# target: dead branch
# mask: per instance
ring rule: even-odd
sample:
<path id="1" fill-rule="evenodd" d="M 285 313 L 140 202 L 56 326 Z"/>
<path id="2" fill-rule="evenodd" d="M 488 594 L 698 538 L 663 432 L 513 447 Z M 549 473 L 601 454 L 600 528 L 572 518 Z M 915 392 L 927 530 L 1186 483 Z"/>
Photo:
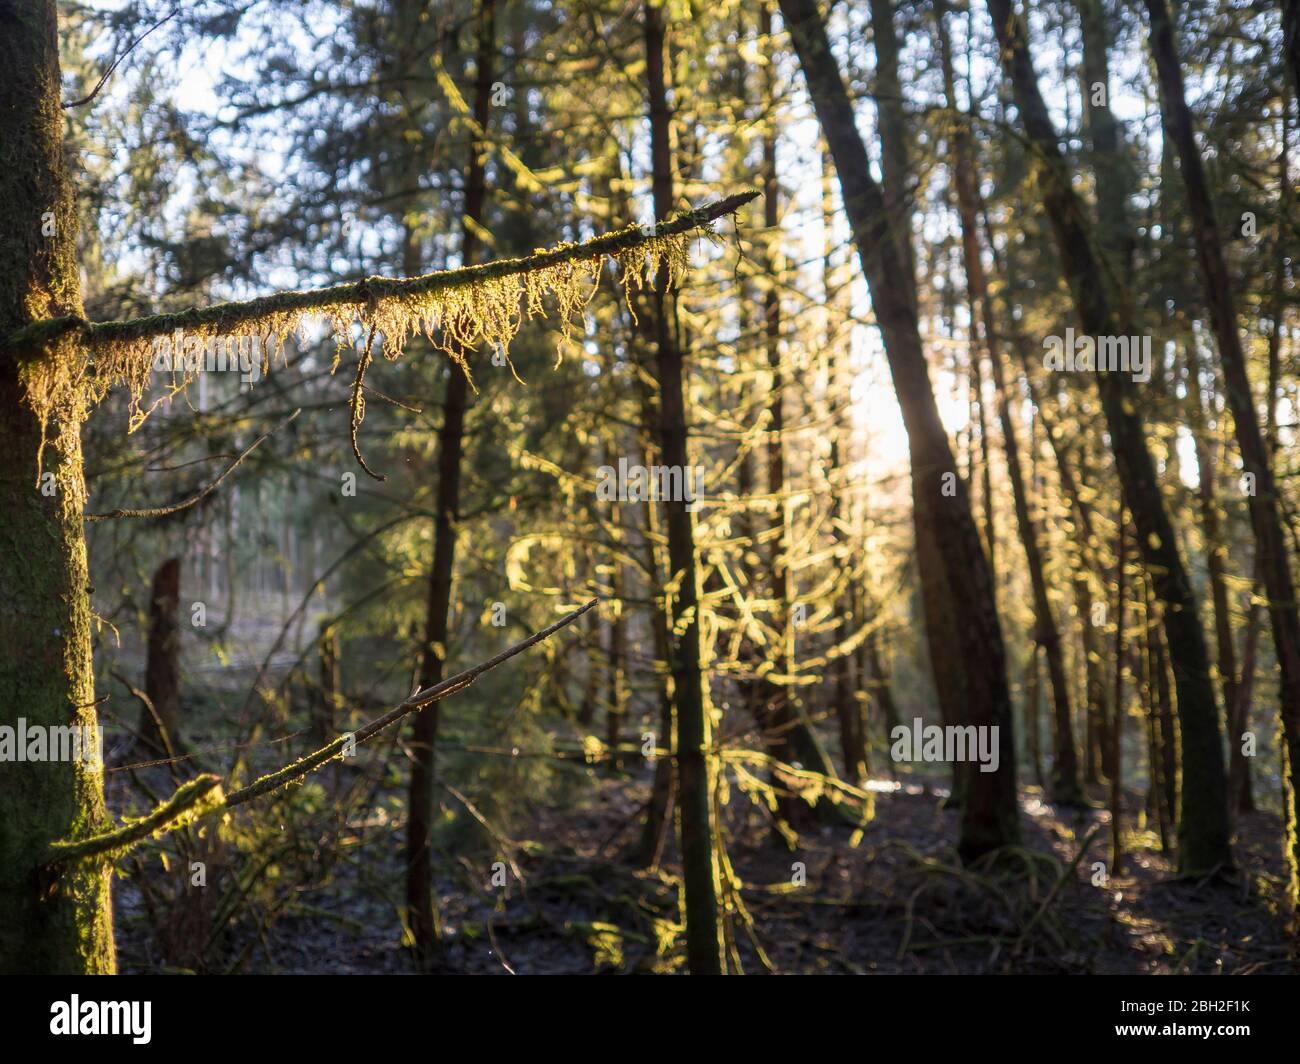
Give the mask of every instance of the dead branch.
<path id="1" fill-rule="evenodd" d="M 216 479 L 190 498 L 174 505 L 140 510 L 119 508 L 107 513 L 89 513 L 84 515 L 84 520 L 89 522 L 123 518 L 156 518 L 173 514 L 196 504 L 216 490 L 225 479 L 267 438 L 293 421 L 302 412 L 300 407 L 278 425 L 262 434 L 229 465 Z"/>

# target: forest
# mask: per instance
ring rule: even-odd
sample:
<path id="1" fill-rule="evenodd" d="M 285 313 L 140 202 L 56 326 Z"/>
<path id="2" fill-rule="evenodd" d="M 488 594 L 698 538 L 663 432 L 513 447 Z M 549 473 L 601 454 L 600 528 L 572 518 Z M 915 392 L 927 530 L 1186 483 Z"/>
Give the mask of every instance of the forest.
<path id="1" fill-rule="evenodd" d="M 1300 456 L 1300 0 L 0 0 L 0 973 L 15 975 L 801 974 L 1186 976 L 1280 975 L 1300 973 Z M 74 996 L 37 1017 L 54 1034 L 132 1033 L 116 1013 Z"/>

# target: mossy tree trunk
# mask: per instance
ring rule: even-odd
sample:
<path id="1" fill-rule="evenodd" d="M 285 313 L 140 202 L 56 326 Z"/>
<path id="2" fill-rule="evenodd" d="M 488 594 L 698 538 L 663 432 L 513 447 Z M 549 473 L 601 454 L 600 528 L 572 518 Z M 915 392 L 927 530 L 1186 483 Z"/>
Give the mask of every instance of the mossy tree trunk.
<path id="1" fill-rule="evenodd" d="M 22 716 L 30 727 L 95 726 L 87 557 L 82 518 L 85 493 L 80 438 L 85 401 L 73 394 L 62 405 L 42 454 L 42 424 L 20 376 L 20 363 L 34 352 L 0 348 L 0 510 L 6 517 L 0 528 L 0 724 L 14 726 Z M 77 226 L 72 190 L 65 170 L 55 0 L 0 0 L 0 305 L 0 336 L 6 336 L 40 318 L 82 313 L 75 249 Z M 5 764 L 0 772 L 0 973 L 111 973 L 115 967 L 107 866 L 72 867 L 45 896 L 38 894 L 36 870 L 50 841 L 84 836 L 104 828 L 103 766 L 81 761 L 25 761 Z M 67 371 L 80 355 L 70 338 L 52 345 L 39 356 Z"/>

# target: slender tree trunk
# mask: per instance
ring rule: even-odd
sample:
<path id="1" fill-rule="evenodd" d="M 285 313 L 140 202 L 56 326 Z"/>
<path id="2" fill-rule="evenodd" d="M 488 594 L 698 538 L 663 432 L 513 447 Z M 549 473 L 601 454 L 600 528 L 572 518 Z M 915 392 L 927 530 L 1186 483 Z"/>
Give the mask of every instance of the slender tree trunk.
<path id="1" fill-rule="evenodd" d="M 1222 736 L 1205 643 L 1196 600 L 1158 482 L 1140 413 L 1142 404 L 1131 381 L 1120 373 L 1098 373 L 1097 381 L 1126 504 L 1132 513 L 1145 568 L 1153 575 L 1177 682 L 1186 776 L 1180 828 L 1179 867 L 1185 873 L 1204 872 L 1231 865 Z M 1083 333 L 1092 336 L 1123 336 L 1133 332 L 1119 319 L 1102 265 L 1094 254 L 1091 237 L 1033 69 L 1024 20 L 1012 12 L 1012 0 L 988 0 L 1005 70 L 1033 150 L 1036 179 Z"/>
<path id="2" fill-rule="evenodd" d="M 1214 617 L 1217 649 L 1217 666 L 1226 709 L 1229 759 L 1229 795 L 1230 813 L 1239 811 L 1243 774 L 1248 773 L 1248 764 L 1242 754 L 1238 721 L 1241 682 L 1233 632 L 1227 580 L 1228 546 L 1223 533 L 1218 497 L 1215 441 L 1209 437 L 1200 377 L 1201 369 L 1194 337 L 1187 344 L 1188 392 L 1192 423 L 1192 431 L 1198 467 L 1198 503 Z M 1252 606 L 1251 615 L 1257 619 L 1257 613 Z"/>
<path id="3" fill-rule="evenodd" d="M 1119 277 L 1128 276 L 1134 244 L 1132 232 L 1127 220 L 1126 202 L 1131 182 L 1129 163 L 1123 152 L 1121 128 L 1110 106 L 1109 61 L 1111 31 L 1107 24 L 1103 0 L 1074 0 L 1080 18 L 1083 49 L 1083 98 L 1097 193 L 1098 241 L 1103 253 Z"/>
<path id="4" fill-rule="evenodd" d="M 880 634 L 877 627 L 879 611 L 874 609 L 867 611 L 866 595 L 861 595 L 856 600 L 864 602 L 863 622 L 873 625 L 857 652 L 857 673 L 870 703 L 878 707 L 884 729 L 884 744 L 887 750 L 893 730 L 901 725 L 901 719 L 893 696 L 889 675 L 885 668 L 880 647 Z M 888 762 L 890 778 L 897 778 L 897 766 L 891 757 Z M 866 718 L 865 729 L 869 724 L 869 713 Z"/>
<path id="5" fill-rule="evenodd" d="M 982 360 L 972 345 L 971 370 L 971 390 L 980 440 L 980 477 L 985 543 L 991 571 L 997 576 L 997 543 L 995 523 L 995 510 L 992 486 L 992 467 L 990 438 L 983 394 Z M 973 295 L 969 300 L 972 322 L 978 319 Z"/>
<path id="6" fill-rule="evenodd" d="M 964 859 L 973 859 L 1019 840 L 1013 724 L 1003 642 L 993 595 L 993 582 L 965 484 L 961 481 L 937 407 L 922 346 L 914 303 L 908 300 L 907 259 L 894 238 L 881 190 L 871 177 L 865 148 L 815 0 L 781 0 L 781 8 L 839 177 L 843 199 L 875 309 L 909 441 L 912 472 L 913 508 L 923 589 L 929 587 L 955 627 L 965 684 L 963 724 L 996 729 L 1000 760 L 997 772 L 966 772 L 959 851 Z M 937 670 L 941 664 L 934 642 L 931 635 L 931 658 Z M 933 555 L 921 551 L 928 535 Z"/>
<path id="7" fill-rule="evenodd" d="M 1029 739 L 1028 746 L 1034 780 L 1040 789 L 1046 790 L 1042 768 L 1040 717 L 1040 684 L 1039 643 L 1031 642 L 1025 671 L 1026 681 L 1026 725 Z"/>
<path id="8" fill-rule="evenodd" d="M 713 764 L 709 695 L 701 667 L 699 577 L 695 554 L 693 515 L 684 500 L 666 500 L 664 505 L 670 570 L 677 589 L 672 615 L 674 622 L 669 650 L 676 710 L 680 840 L 684 885 L 688 966 L 692 974 L 720 974 L 725 970 L 718 902 L 720 869 L 714 845 L 712 808 Z M 685 472 L 689 465 L 684 356 L 676 343 L 674 301 L 665 264 L 656 281 L 654 291 L 660 451 L 664 463 Z M 664 221 L 672 211 L 674 203 L 670 125 L 664 66 L 665 25 L 662 10 L 650 0 L 643 9 L 655 218 Z"/>
<path id="9" fill-rule="evenodd" d="M 179 558 L 171 558 L 162 563 L 154 575 L 151 589 L 145 679 L 145 691 L 154 709 L 152 714 L 144 708 L 138 732 L 158 754 L 167 756 L 169 749 L 179 749 L 180 685 L 178 624 L 180 563 Z"/>
<path id="10" fill-rule="evenodd" d="M 612 560 L 611 597 L 615 612 L 609 624 L 609 640 L 607 651 L 606 745 L 609 749 L 610 769 L 622 769 L 623 761 L 619 748 L 623 738 L 623 722 L 626 706 L 625 666 L 626 660 L 626 625 L 622 600 L 624 589 L 620 562 L 616 559 Z M 620 524 L 619 509 L 616 505 L 613 519 L 616 527 Z"/>
<path id="11" fill-rule="evenodd" d="M 589 728 L 594 720 L 598 698 L 599 670 L 597 662 L 597 649 L 599 645 L 600 631 L 599 611 L 593 610 L 587 614 L 583 621 L 581 644 L 585 652 L 585 667 L 583 681 L 583 692 L 577 715 L 577 724 L 584 729 Z M 587 574 L 591 574 L 591 563 L 589 555 L 585 560 Z"/>
<path id="12" fill-rule="evenodd" d="M 91 658 L 89 582 L 82 514 L 85 494 L 79 426 L 86 416 L 84 396 L 72 393 L 50 429 L 48 444 L 19 364 L 39 353 L 0 346 L 0 510 L 4 515 L 0 546 L 0 724 L 15 728 L 20 718 L 30 727 L 97 727 Z M 6 158 L 0 170 L 0 338 L 42 319 L 83 312 L 76 258 L 77 216 L 65 163 L 55 2 L 51 0 L 0 0 L 0 139 Z M 91 863 L 66 870 L 49 892 L 42 892 L 35 873 L 51 841 L 87 836 L 105 828 L 102 757 L 99 765 L 83 760 L 14 761 L 0 769 L 0 973 L 97 974 L 115 970 L 108 864 Z M 68 373 L 80 371 L 82 352 L 66 338 L 37 356 Z"/>
<path id="13" fill-rule="evenodd" d="M 1122 835 L 1122 729 L 1124 713 L 1123 674 L 1125 653 L 1124 622 L 1126 603 L 1126 532 L 1128 523 L 1121 505 L 1117 521 L 1118 531 L 1116 552 L 1117 566 L 1115 624 L 1113 715 L 1109 730 L 1110 738 L 1110 796 L 1112 836 L 1111 875 L 1121 875 L 1123 858 Z"/>
<path id="14" fill-rule="evenodd" d="M 1230 708 L 1231 722 L 1229 733 L 1231 759 L 1238 764 L 1238 774 L 1232 782 L 1230 791 L 1238 812 L 1254 812 L 1256 808 L 1254 801 L 1249 760 L 1242 755 L 1243 734 L 1250 729 L 1250 712 L 1253 695 L 1262 608 L 1254 600 L 1258 583 L 1257 579 L 1252 585 L 1252 591 L 1242 643 L 1241 668 L 1236 703 Z"/>
<path id="15" fill-rule="evenodd" d="M 984 269 L 979 237 L 977 182 L 971 143 L 966 125 L 958 121 L 950 137 L 954 177 L 962 235 L 963 257 L 971 298 L 978 308 L 981 338 L 988 353 L 1018 529 L 1026 560 L 1032 590 L 1035 621 L 1034 640 L 1043 647 L 1052 689 L 1054 750 L 1050 793 L 1057 804 L 1078 805 L 1084 800 L 1078 777 L 1077 755 L 1072 730 L 1072 717 L 1062 643 L 1048 593 L 1042 549 L 1031 514 L 1021 461 L 1019 438 L 1012 412 L 1003 366 L 998 324 Z M 945 89 L 949 108 L 955 111 L 957 106 L 949 40 L 942 16 L 938 20 L 938 34 Z"/>
<path id="16" fill-rule="evenodd" d="M 655 658 L 655 684 L 659 711 L 656 745 L 664 749 L 676 750 L 673 700 L 669 690 L 670 666 L 669 660 L 670 628 L 662 579 L 661 549 L 655 546 L 663 540 L 658 513 L 653 504 L 644 506 L 644 526 L 642 530 L 648 589 L 652 603 L 650 620 Z M 673 758 L 661 756 L 656 763 L 647 818 L 634 858 L 641 865 L 657 866 L 667 839 L 676 789 L 676 774 Z M 653 464 L 654 439 L 657 434 L 657 417 L 651 392 L 644 375 L 638 374 L 641 417 L 642 447 L 646 467 Z"/>
<path id="17" fill-rule="evenodd" d="M 1293 92 L 1296 98 L 1300 100 L 1300 0 L 1279 0 L 1281 9 L 1284 34 L 1284 52 L 1293 82 Z"/>
<path id="18" fill-rule="evenodd" d="M 894 20 L 895 0 L 868 0 L 876 65 L 874 84 L 874 95 L 881 146 L 882 190 L 886 213 L 908 282 L 906 293 L 915 312 L 917 304 L 915 251 L 912 242 L 912 207 L 909 183 L 911 179 L 910 151 L 899 62 L 900 46 Z"/>
<path id="19" fill-rule="evenodd" d="M 663 534 L 659 512 L 655 506 L 648 504 L 641 509 L 643 517 L 640 534 L 650 605 L 650 622 L 654 652 L 654 678 L 658 709 L 658 726 L 654 741 L 660 749 L 676 750 L 674 708 L 669 686 L 671 673 L 669 661 L 670 628 L 663 582 L 664 564 Z M 650 801 L 640 838 L 629 856 L 639 866 L 657 867 L 665 848 L 671 826 L 676 789 L 676 772 L 673 758 L 660 756 L 655 765 Z M 644 464 L 647 468 L 658 463 L 656 448 L 659 421 L 653 389 L 646 373 L 634 373 L 639 406 L 638 436 Z M 625 308 L 629 348 L 635 361 L 644 362 L 644 350 L 653 347 L 657 336 L 653 306 L 639 306 L 634 317 L 631 306 Z M 610 198 L 617 196 L 625 217 L 631 215 L 631 206 L 626 190 L 628 182 L 623 181 L 618 190 L 609 189 Z"/>
<path id="20" fill-rule="evenodd" d="M 320 683 L 313 704 L 312 727 L 313 737 L 321 746 L 333 738 L 338 724 L 338 713 L 343 704 L 342 692 L 340 647 L 337 631 L 333 628 L 326 628 L 323 621 L 318 637 Z"/>
<path id="21" fill-rule="evenodd" d="M 435 503 L 434 552 L 426 609 L 425 636 L 420 672 L 421 687 L 428 687 L 442 680 L 446 658 L 459 505 L 465 416 L 468 400 L 468 380 L 459 367 L 450 364 L 442 421 L 438 433 L 438 483 Z M 433 891 L 431 843 L 435 813 L 435 749 L 439 720 L 439 703 L 434 703 L 416 715 L 412 733 L 413 762 L 410 782 L 406 888 L 408 918 L 418 959 L 426 965 L 436 952 L 441 931 Z M 462 239 L 462 261 L 466 266 L 477 261 L 479 249 L 478 227 L 482 221 L 486 195 L 485 146 L 472 137 L 466 177 Z M 474 118 L 479 130 L 487 130 L 496 43 L 495 0 L 479 0 Z"/>
<path id="22" fill-rule="evenodd" d="M 1187 106 L 1172 21 L 1165 0 L 1145 0 L 1151 27 L 1150 46 L 1158 72 L 1165 132 L 1178 151 L 1203 290 L 1219 352 L 1228 406 L 1232 413 L 1238 447 L 1247 474 L 1254 479 L 1253 491 L 1248 492 L 1248 504 L 1262 581 L 1267 598 L 1281 680 L 1280 704 L 1284 735 L 1293 777 L 1300 773 L 1300 615 L 1278 507 L 1278 493 L 1249 382 L 1238 325 L 1236 303 L 1191 116 Z M 1288 838 L 1290 887 L 1293 903 L 1300 886 L 1300 835 Z M 1294 822 L 1295 808 L 1289 814 Z"/>
<path id="23" fill-rule="evenodd" d="M 831 323 L 833 276 L 834 234 L 833 163 L 828 151 L 821 153 L 822 173 L 822 223 L 826 233 L 822 262 L 822 284 L 827 321 L 823 342 L 826 350 L 827 390 L 834 413 L 834 422 L 830 429 L 828 474 L 831 490 L 829 521 L 837 565 L 847 565 L 850 557 L 848 526 L 849 517 L 842 502 L 840 484 L 845 431 L 837 404 L 844 403 L 849 390 L 841 374 L 842 355 Z M 869 773 L 868 747 L 864 706 L 856 688 L 866 686 L 864 676 L 855 685 L 855 656 L 850 653 L 842 653 L 832 662 L 834 705 L 839 726 L 841 758 L 847 779 L 858 787 L 866 783 Z M 854 606 L 856 587 L 841 596 L 839 607 L 843 620 L 836 633 L 841 644 L 848 640 L 862 620 Z"/>

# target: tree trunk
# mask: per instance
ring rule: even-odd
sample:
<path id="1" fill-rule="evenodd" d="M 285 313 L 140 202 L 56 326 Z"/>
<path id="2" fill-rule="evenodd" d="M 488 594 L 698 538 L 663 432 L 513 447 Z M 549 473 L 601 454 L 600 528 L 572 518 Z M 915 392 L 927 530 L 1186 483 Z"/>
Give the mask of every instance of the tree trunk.
<path id="1" fill-rule="evenodd" d="M 169 751 L 179 749 L 180 687 L 178 622 L 180 562 L 177 557 L 163 561 L 155 573 L 151 589 L 145 679 L 145 692 L 153 707 L 153 714 L 143 708 L 139 733 L 159 756 L 169 756 Z"/>
<path id="2" fill-rule="evenodd" d="M 341 655 L 337 630 L 322 622 L 318 638 L 319 667 L 320 683 L 313 702 L 312 727 L 313 738 L 321 745 L 333 739 L 338 725 L 338 713 L 343 704 L 341 672 Z"/>
<path id="3" fill-rule="evenodd" d="M 1158 70 L 1165 132 L 1178 151 L 1204 295 L 1219 351 L 1228 405 L 1233 415 L 1236 438 L 1246 473 L 1255 479 L 1253 489 L 1247 495 L 1262 583 L 1266 593 L 1280 674 L 1280 710 L 1292 777 L 1300 773 L 1300 615 L 1278 507 L 1278 495 L 1267 448 L 1253 400 L 1237 320 L 1236 304 L 1202 161 L 1185 95 L 1173 26 L 1165 0 L 1145 0 L 1151 26 L 1150 47 Z M 1290 885 L 1293 904 L 1300 886 L 1300 835 L 1288 838 Z M 1295 808 L 1288 812 L 1294 822 Z"/>
<path id="4" fill-rule="evenodd" d="M 1096 184 L 1099 247 L 1119 277 L 1128 277 L 1134 245 L 1133 234 L 1127 222 L 1126 202 L 1132 182 L 1129 162 L 1123 151 L 1121 127 L 1109 105 L 1109 52 L 1111 36 L 1102 0 L 1074 0 L 1080 16 L 1083 51 L 1083 98 Z"/>
<path id="5" fill-rule="evenodd" d="M 1198 502 L 1215 625 L 1217 664 L 1226 711 L 1229 760 L 1229 812 L 1238 812 L 1241 780 L 1248 767 L 1241 751 L 1241 736 L 1238 721 L 1240 680 L 1234 639 L 1227 581 L 1228 546 L 1223 533 L 1217 488 L 1216 450 L 1207 425 L 1200 377 L 1201 367 L 1194 336 L 1187 344 L 1188 387 L 1192 432 L 1198 467 Z"/>
<path id="6" fill-rule="evenodd" d="M 680 841 L 684 885 L 688 966 L 692 974 L 720 974 L 725 970 L 718 902 L 720 871 L 712 833 L 713 765 L 709 695 L 701 669 L 699 579 L 695 554 L 693 516 L 684 500 L 664 500 L 670 574 L 677 587 L 669 654 L 676 708 Z M 674 298 L 665 264 L 656 279 L 653 296 L 656 336 L 656 380 L 659 392 L 659 444 L 663 463 L 684 473 L 688 467 L 684 355 L 676 343 Z M 664 221 L 672 211 L 674 202 L 670 132 L 664 65 L 665 30 L 662 10 L 650 0 L 643 9 L 655 219 Z"/>
<path id="7" fill-rule="evenodd" d="M 971 298 L 978 308 L 981 338 L 988 353 L 1019 535 L 1024 550 L 1032 590 L 1035 625 L 1034 640 L 1043 647 L 1052 690 L 1054 747 L 1050 794 L 1056 803 L 1079 806 L 1084 800 L 1078 777 L 1077 755 L 1072 730 L 1072 717 L 1062 643 L 1047 589 L 1042 548 L 1031 516 L 1020 454 L 1020 446 L 1004 372 L 998 323 L 984 269 L 979 237 L 977 181 L 972 147 L 966 125 L 958 120 L 950 137 L 954 180 L 961 226 L 963 257 Z M 948 106 L 955 111 L 957 106 L 950 44 L 943 16 L 938 17 L 939 46 Z"/>
<path id="8" fill-rule="evenodd" d="M 443 678 L 454 566 L 468 381 L 464 371 L 450 364 L 442 421 L 438 433 L 438 483 L 435 505 L 434 554 L 427 601 L 424 644 L 420 672 L 420 686 L 431 686 Z M 406 885 L 408 917 L 418 961 L 426 965 L 436 952 L 440 931 L 433 891 L 433 873 L 430 847 L 435 813 L 435 752 L 440 706 L 435 702 L 416 715 L 412 731 L 413 762 L 410 782 Z M 467 171 L 462 238 L 462 263 L 468 266 L 477 260 L 479 248 L 478 227 L 482 220 L 486 194 L 485 147 L 472 137 Z M 495 47 L 495 0 L 480 0 L 478 11 L 478 41 L 474 117 L 480 131 L 488 128 Z"/>
<path id="9" fill-rule="evenodd" d="M 623 720 L 626 704 L 625 666 L 626 660 L 626 626 L 622 597 L 624 593 L 620 562 L 616 559 L 612 560 L 611 599 L 615 611 L 609 625 L 607 657 L 606 744 L 609 750 L 609 767 L 613 770 L 622 769 L 623 761 L 620 747 L 623 737 Z M 616 526 L 619 521 L 617 505 L 614 518 Z"/>
<path id="10" fill-rule="evenodd" d="M 39 353 L 2 347 L 0 357 L 0 509 L 5 517 L 0 537 L 0 724 L 12 728 L 24 717 L 28 727 L 97 727 L 91 658 L 89 582 L 82 514 L 85 494 L 79 427 L 86 414 L 84 396 L 74 392 L 51 424 L 48 444 L 20 362 Z M 38 319 L 83 313 L 76 257 L 77 217 L 64 160 L 56 11 L 54 0 L 0 0 L 0 139 L 6 158 L 0 170 L 0 336 L 6 336 Z M 0 773 L 0 974 L 99 974 L 115 970 L 108 864 L 93 862 L 64 871 L 49 893 L 40 891 L 35 871 L 51 841 L 87 836 L 105 828 L 102 752 L 98 765 L 84 759 L 31 761 L 7 764 Z M 79 370 L 82 353 L 71 338 L 56 342 L 38 356 L 67 373 Z"/>
<path id="11" fill-rule="evenodd" d="M 1176 677 L 1185 762 L 1179 854 L 1179 869 L 1186 873 L 1204 872 L 1231 865 L 1222 736 L 1205 643 L 1196 600 L 1161 492 L 1140 414 L 1141 402 L 1130 380 L 1118 373 L 1098 373 L 1097 381 L 1126 505 L 1132 514 L 1145 567 L 1154 579 Z M 1033 150 L 1037 183 L 1083 333 L 1094 337 L 1127 335 L 1132 332 L 1117 314 L 1076 195 L 1029 54 L 1027 30 L 1022 18 L 1013 14 L 1011 0 L 988 0 L 1005 70 Z"/>
<path id="12" fill-rule="evenodd" d="M 1281 8 L 1284 33 L 1284 46 L 1285 56 L 1293 82 L 1292 90 L 1296 99 L 1300 99 L 1300 0 L 1279 0 Z"/>
<path id="13" fill-rule="evenodd" d="M 821 154 L 822 174 L 822 222 L 826 235 L 822 261 L 822 285 L 827 313 L 827 326 L 823 341 L 826 353 L 827 391 L 834 418 L 830 433 L 827 477 L 831 487 L 829 521 L 836 565 L 847 566 L 851 555 L 847 519 L 839 488 L 845 432 L 837 405 L 849 392 L 841 373 L 841 355 L 831 322 L 834 240 L 833 162 L 827 152 Z M 832 663 L 834 707 L 839 726 L 841 758 L 848 781 L 860 787 L 866 783 L 869 773 L 867 732 L 863 701 L 859 696 L 857 687 L 866 688 L 865 677 L 854 678 L 855 656 L 851 653 L 840 653 Z M 854 605 L 858 588 L 851 586 L 840 594 L 839 611 L 843 619 L 837 630 L 837 638 L 841 644 L 849 640 L 863 619 Z"/>
<path id="14" fill-rule="evenodd" d="M 1040 686 L 1039 645 L 1035 642 L 1031 642 L 1025 671 L 1026 681 L 1026 701 L 1025 716 L 1028 735 L 1028 750 L 1034 780 L 1040 789 L 1046 791 L 1042 768 L 1040 718 Z"/>
<path id="15" fill-rule="evenodd" d="M 1122 505 L 1119 509 L 1116 555 L 1117 564 L 1115 624 L 1113 713 L 1109 729 L 1110 795 L 1112 838 L 1111 861 L 1111 875 L 1119 875 L 1122 869 L 1123 855 L 1121 822 L 1122 812 L 1122 740 L 1124 709 L 1123 674 L 1125 652 L 1124 623 L 1126 604 L 1126 584 L 1127 522 Z"/>
<path id="16" fill-rule="evenodd" d="M 964 860 L 973 859 L 1019 840 L 1013 725 L 1003 643 L 993 596 L 992 580 L 965 484 L 961 481 L 937 407 L 920 338 L 915 306 L 908 300 L 907 260 L 894 238 L 881 190 L 871 177 L 866 151 L 815 0 L 781 0 L 781 8 L 839 177 L 843 199 L 872 298 L 908 436 L 912 470 L 913 506 L 922 588 L 933 594 L 933 605 L 947 613 L 955 630 L 965 686 L 963 724 L 997 729 L 1000 763 L 997 772 L 966 772 L 959 850 Z M 936 645 L 931 632 L 931 659 L 937 674 L 951 648 Z"/>
<path id="17" fill-rule="evenodd" d="M 876 108 L 881 148 L 882 190 L 886 214 L 907 277 L 906 294 L 915 312 L 917 304 L 915 251 L 912 243 L 911 165 L 902 85 L 899 69 L 900 46 L 894 20 L 895 0 L 868 0 L 876 65 L 873 96 Z"/>

